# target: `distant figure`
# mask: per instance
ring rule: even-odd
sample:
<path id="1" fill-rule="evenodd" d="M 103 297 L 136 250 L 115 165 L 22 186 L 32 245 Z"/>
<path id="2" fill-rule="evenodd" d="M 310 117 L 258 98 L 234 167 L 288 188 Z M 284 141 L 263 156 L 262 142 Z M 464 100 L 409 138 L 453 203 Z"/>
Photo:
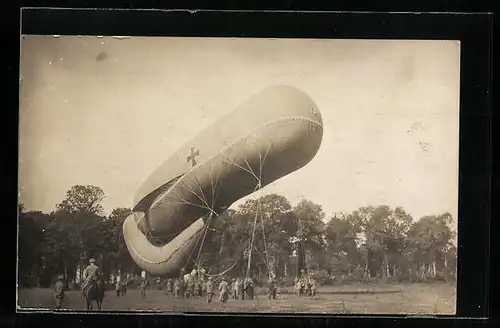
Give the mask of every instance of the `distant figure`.
<path id="1" fill-rule="evenodd" d="M 219 292 L 220 290 L 219 298 L 219 302 L 226 303 L 228 298 L 228 288 L 229 288 L 228 284 L 225 279 L 226 278 L 222 278 L 222 280 L 219 286 Z"/>
<path id="2" fill-rule="evenodd" d="M 311 296 L 314 297 L 315 297 L 316 291 L 316 282 L 314 278 L 311 278 L 310 282 L 311 284 Z"/>
<path id="3" fill-rule="evenodd" d="M 172 280 L 172 279 L 169 278 L 166 282 L 165 294 L 170 297 L 173 295 L 173 290 L 174 284 Z"/>
<path id="4" fill-rule="evenodd" d="M 208 279 L 206 283 L 205 284 L 206 293 L 207 297 L 207 303 L 211 303 L 212 298 L 213 294 L 213 285 L 212 278 L 210 277 L 208 277 Z"/>
<path id="5" fill-rule="evenodd" d="M 239 282 L 238 287 L 238 295 L 239 299 L 243 300 L 245 299 L 244 290 L 244 279 L 242 279 L 238 278 Z"/>
<path id="6" fill-rule="evenodd" d="M 247 299 L 252 300 L 253 300 L 254 296 L 254 282 L 252 278 L 253 277 L 248 277 L 245 279 L 245 283 L 246 283 L 244 287 L 246 296 Z"/>
<path id="7" fill-rule="evenodd" d="M 277 300 L 276 299 L 277 290 L 276 283 L 276 282 L 272 277 L 269 282 L 269 299 Z"/>
<path id="8" fill-rule="evenodd" d="M 139 286 L 141 292 L 141 296 L 144 297 L 146 296 L 146 289 L 148 284 L 148 280 L 145 278 L 144 277 L 141 281 L 140 285 Z"/>
<path id="9" fill-rule="evenodd" d="M 99 268 L 95 263 L 95 259 L 91 258 L 89 261 L 89 265 L 87 266 L 83 272 L 83 278 L 84 280 L 82 284 L 81 295 L 82 300 L 85 296 L 85 292 L 87 288 L 96 283 L 97 277 L 99 274 Z"/>
<path id="10" fill-rule="evenodd" d="M 296 279 L 295 282 L 294 287 L 294 291 L 297 296 L 301 296 L 302 293 L 301 288 L 301 284 L 300 280 Z"/>
<path id="11" fill-rule="evenodd" d="M 62 304 L 64 300 L 65 294 L 64 278 L 63 275 L 60 275 L 56 278 L 58 279 L 53 288 L 54 295 L 56 300 L 56 309 L 60 309 L 62 308 Z"/>
<path id="12" fill-rule="evenodd" d="M 229 287 L 230 287 L 228 294 L 231 298 L 235 299 L 236 292 L 235 289 L 235 278 L 232 278 L 230 281 Z"/>
<path id="13" fill-rule="evenodd" d="M 197 290 L 196 292 L 198 297 L 202 297 L 203 295 L 203 281 L 202 279 L 198 279 L 197 284 L 196 286 Z"/>
<path id="14" fill-rule="evenodd" d="M 241 282 L 239 278 L 236 278 L 234 282 L 233 291 L 233 298 L 235 299 L 239 299 L 240 295 L 239 293 L 240 289 Z"/>
<path id="15" fill-rule="evenodd" d="M 307 296 L 311 296 L 311 286 L 312 288 L 311 280 L 312 279 L 308 278 L 305 281 L 305 286 L 306 288 L 305 293 Z"/>
<path id="16" fill-rule="evenodd" d="M 121 293 L 121 285 L 119 280 L 117 279 L 115 282 L 115 286 L 116 296 L 119 297 Z"/>
<path id="17" fill-rule="evenodd" d="M 180 287 L 181 282 L 180 279 L 175 279 L 174 284 L 174 294 L 175 298 L 179 298 L 181 294 L 181 285 Z"/>

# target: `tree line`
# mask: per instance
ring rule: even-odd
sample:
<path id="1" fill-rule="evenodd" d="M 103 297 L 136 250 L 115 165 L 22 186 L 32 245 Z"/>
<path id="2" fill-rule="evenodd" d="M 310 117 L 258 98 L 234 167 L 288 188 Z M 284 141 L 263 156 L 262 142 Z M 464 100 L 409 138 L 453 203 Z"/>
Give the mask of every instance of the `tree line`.
<path id="1" fill-rule="evenodd" d="M 320 204 L 304 199 L 294 206 L 283 195 L 271 194 L 255 199 L 250 199 L 236 209 L 229 209 L 212 221 L 206 235 L 186 261 L 186 267 L 192 267 L 194 262 L 212 274 L 228 271 L 227 275 L 244 276 L 248 271 L 255 277 L 266 277 L 271 270 L 278 279 L 292 279 L 297 273 L 301 258 L 306 269 L 324 283 L 333 283 L 337 281 L 365 281 L 373 279 L 387 279 L 397 281 L 447 280 L 456 278 L 457 250 L 453 243 L 456 233 L 451 226 L 453 218 L 449 213 L 425 216 L 415 220 L 401 207 L 392 208 L 387 205 L 362 207 L 350 213 L 336 213 L 327 218 Z M 18 270 L 20 286 L 49 286 L 57 274 L 64 274 L 69 282 L 78 279 L 77 268 L 87 265 L 89 257 L 95 258 L 107 277 L 119 271 L 123 273 L 139 274 L 141 270 L 131 258 L 126 247 L 122 231 L 123 221 L 133 212 L 128 208 L 116 208 L 108 215 L 104 215 L 103 202 L 105 195 L 101 188 L 94 186 L 75 185 L 67 191 L 66 195 L 53 212 L 27 211 L 21 203 L 19 207 Z"/>

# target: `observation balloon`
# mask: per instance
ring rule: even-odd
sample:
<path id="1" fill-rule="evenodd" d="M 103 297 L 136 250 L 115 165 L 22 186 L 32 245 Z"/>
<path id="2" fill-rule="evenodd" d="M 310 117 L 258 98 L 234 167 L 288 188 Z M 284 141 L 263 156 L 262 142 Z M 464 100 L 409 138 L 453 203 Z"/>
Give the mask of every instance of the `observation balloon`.
<path id="1" fill-rule="evenodd" d="M 123 231 L 127 247 L 134 260 L 144 270 L 156 275 L 172 275 L 181 269 L 200 236 L 206 233 L 211 219 L 240 199 L 301 168 L 313 159 L 320 147 L 323 131 L 322 117 L 316 105 L 307 94 L 291 86 L 274 86 L 255 94 L 237 108 L 208 127 L 173 154 L 147 179 L 137 192 L 132 214 L 124 222 Z"/>

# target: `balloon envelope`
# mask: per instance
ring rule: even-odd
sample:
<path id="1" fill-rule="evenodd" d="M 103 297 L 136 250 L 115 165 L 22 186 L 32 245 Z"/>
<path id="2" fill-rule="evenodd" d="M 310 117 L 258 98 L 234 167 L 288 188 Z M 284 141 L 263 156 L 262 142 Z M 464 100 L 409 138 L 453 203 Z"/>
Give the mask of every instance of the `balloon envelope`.
<path id="1" fill-rule="evenodd" d="M 295 88 L 287 86 L 274 86 L 254 95 L 234 110 L 211 125 L 191 140 L 182 146 L 155 171 L 139 189 L 135 199 L 134 213 L 124 225 L 124 234 L 127 245 L 137 263 L 145 270 L 166 273 L 178 270 L 181 265 L 172 260 L 158 260 L 169 257 L 169 252 L 184 253 L 189 252 L 194 245 L 192 236 L 201 234 L 203 221 L 198 219 L 218 215 L 223 208 L 227 208 L 236 201 L 301 168 L 313 159 L 319 149 L 323 133 L 322 117 L 316 105 L 307 94 Z M 164 245 L 160 250 L 150 243 L 151 237 Z M 176 247 L 169 248 L 170 243 L 176 239 Z"/>

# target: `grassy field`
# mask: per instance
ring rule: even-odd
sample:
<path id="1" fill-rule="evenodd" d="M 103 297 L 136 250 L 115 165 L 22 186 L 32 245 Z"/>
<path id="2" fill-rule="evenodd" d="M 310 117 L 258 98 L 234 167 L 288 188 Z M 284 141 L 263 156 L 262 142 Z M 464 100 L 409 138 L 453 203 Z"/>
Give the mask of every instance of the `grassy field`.
<path id="1" fill-rule="evenodd" d="M 171 299 L 158 290 L 148 290 L 145 298 L 141 297 L 138 290 L 130 289 L 125 297 L 117 297 L 113 291 L 107 291 L 103 303 L 102 311 L 125 310 L 147 310 L 185 312 L 252 312 L 295 313 L 326 313 L 359 314 L 455 314 L 456 292 L 455 284 L 447 283 L 437 283 L 435 284 L 409 284 L 365 285 L 324 286 L 319 288 L 316 297 L 299 297 L 288 292 L 280 293 L 277 300 L 268 300 L 265 288 L 257 289 L 257 294 L 254 300 L 230 300 L 225 304 L 219 304 L 217 295 L 211 304 L 207 304 L 205 298 L 189 299 Z M 19 308 L 43 308 L 50 309 L 56 305 L 50 289 L 20 289 L 18 299 Z M 75 310 L 84 310 L 84 301 L 80 299 L 78 291 L 68 291 L 64 308 Z"/>

